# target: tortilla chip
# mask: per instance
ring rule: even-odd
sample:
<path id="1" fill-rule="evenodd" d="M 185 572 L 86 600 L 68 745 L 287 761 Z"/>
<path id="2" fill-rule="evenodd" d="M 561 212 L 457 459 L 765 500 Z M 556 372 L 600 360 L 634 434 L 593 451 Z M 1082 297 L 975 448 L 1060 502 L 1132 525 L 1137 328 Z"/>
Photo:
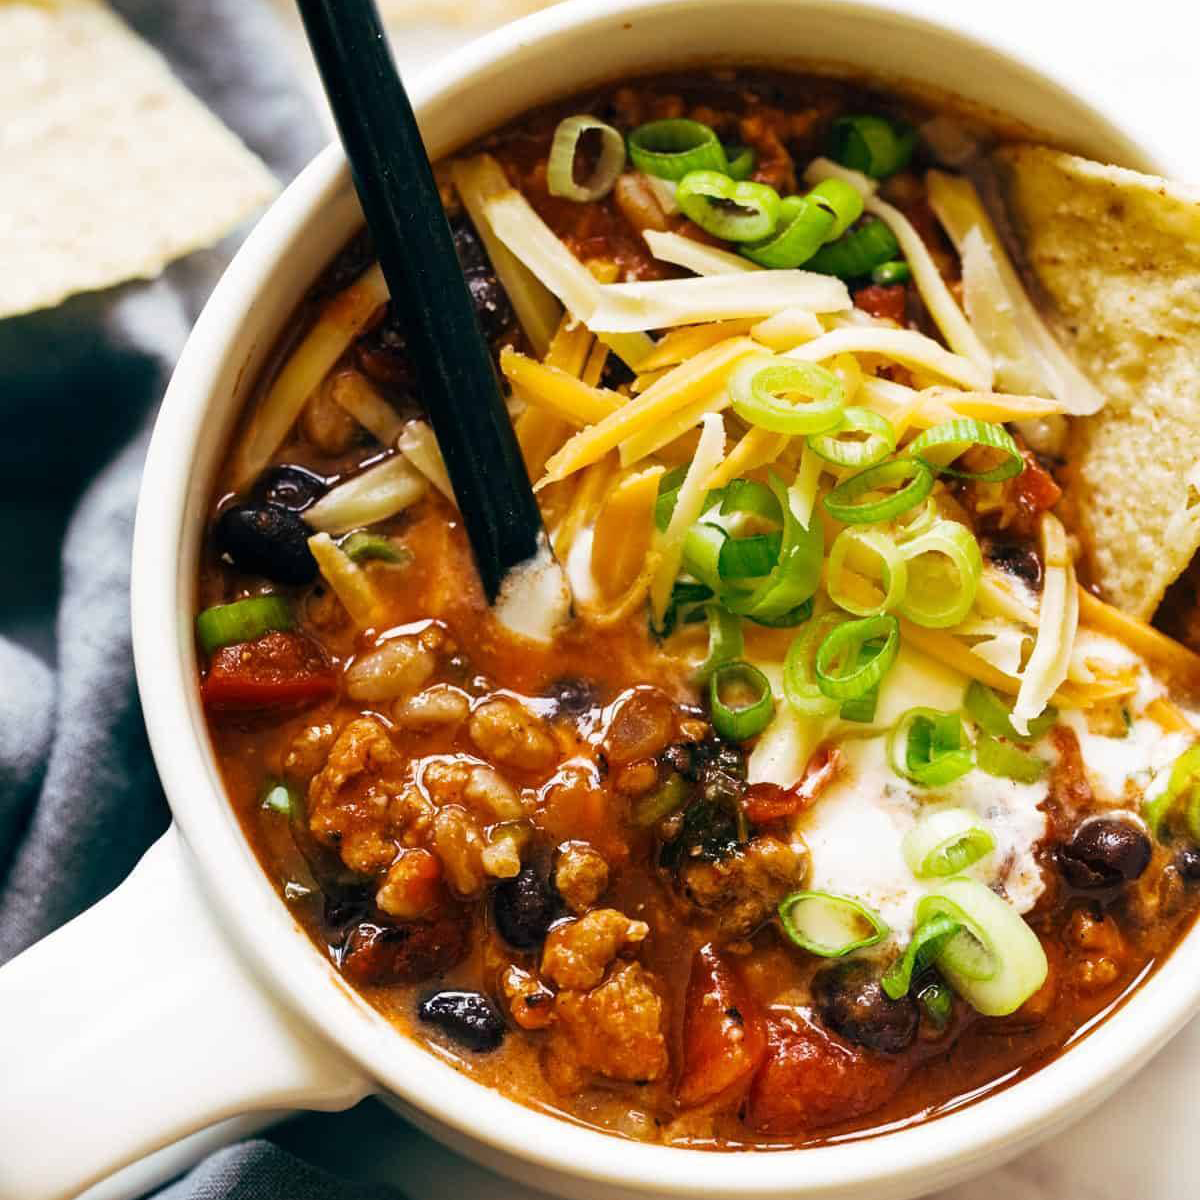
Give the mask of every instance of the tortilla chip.
<path id="1" fill-rule="evenodd" d="M 172 76 L 163 58 L 141 41 L 100 0 L 0 0 L 0 145 L 5 183 L 0 209 L 0 318 L 51 306 L 74 293 L 102 288 L 133 278 L 153 278 L 173 259 L 212 244 L 275 195 L 278 186 L 267 168 Z"/>
<path id="2" fill-rule="evenodd" d="M 1185 569 L 1200 545 L 1200 511 L 1196 506 L 1195 468 L 1200 461 L 1200 191 L 1121 168 L 1096 163 L 1041 146 L 1019 145 L 1001 148 L 996 157 L 1009 210 L 1031 271 L 1057 311 L 1059 331 L 1076 360 L 1108 400 L 1104 410 L 1074 423 L 1068 499 L 1076 511 L 1093 578 L 1111 603 L 1140 619 L 1150 619 L 1169 584 Z"/>

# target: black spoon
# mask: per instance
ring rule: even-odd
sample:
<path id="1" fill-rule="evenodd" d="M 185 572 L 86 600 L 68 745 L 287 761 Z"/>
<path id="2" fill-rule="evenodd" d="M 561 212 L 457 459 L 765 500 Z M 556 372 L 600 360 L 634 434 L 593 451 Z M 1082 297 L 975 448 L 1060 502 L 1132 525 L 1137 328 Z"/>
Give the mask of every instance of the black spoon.
<path id="1" fill-rule="evenodd" d="M 488 599 L 494 601 L 511 569 L 531 559 L 545 543 L 541 518 L 499 388 L 487 345 L 479 329 L 415 116 L 393 59 L 373 0 L 296 0 L 336 123 L 396 314 L 402 323 L 422 398 L 441 448 Z"/>

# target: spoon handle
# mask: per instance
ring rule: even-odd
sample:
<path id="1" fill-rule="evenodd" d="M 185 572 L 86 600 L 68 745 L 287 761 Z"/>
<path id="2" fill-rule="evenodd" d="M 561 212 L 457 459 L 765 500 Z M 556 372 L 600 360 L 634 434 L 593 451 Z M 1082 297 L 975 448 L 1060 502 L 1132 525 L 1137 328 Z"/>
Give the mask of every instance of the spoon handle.
<path id="1" fill-rule="evenodd" d="M 396 68 L 373 0 L 296 0 L 336 123 L 396 313 L 404 329 L 422 400 L 438 439 L 489 601 L 494 600 L 509 569 L 533 557 L 543 534 L 540 514 L 460 266 L 431 167 L 407 94 Z"/>

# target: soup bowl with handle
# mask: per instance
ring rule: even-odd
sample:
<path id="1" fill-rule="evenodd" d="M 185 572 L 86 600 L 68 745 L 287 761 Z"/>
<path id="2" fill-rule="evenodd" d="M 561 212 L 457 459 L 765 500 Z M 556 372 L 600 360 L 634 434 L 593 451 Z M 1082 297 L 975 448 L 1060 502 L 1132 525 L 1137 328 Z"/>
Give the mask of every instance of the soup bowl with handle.
<path id="1" fill-rule="evenodd" d="M 146 464 L 133 551 L 133 621 L 138 682 L 153 751 L 176 822 L 116 893 L 0 970 L 0 1011 L 6 1016 L 5 1087 L 0 1098 L 0 1194 L 8 1200 L 63 1200 L 145 1155 L 232 1118 L 299 1108 L 341 1108 L 375 1092 L 421 1128 L 460 1152 L 525 1184 L 581 1200 L 659 1196 L 904 1200 L 997 1164 L 1077 1119 L 1152 1055 L 1200 1005 L 1200 933 L 1193 932 L 1121 1008 L 1048 1065 L 971 1105 L 867 1136 L 800 1150 L 717 1153 L 623 1141 L 520 1105 L 475 1082 L 400 1033 L 345 984 L 291 915 L 255 857 L 224 794 L 199 701 L 193 631 L 197 566 L 211 486 L 239 414 L 303 296 L 362 220 L 343 156 L 336 144 L 319 155 L 264 216 L 219 283 L 193 331 L 164 401 Z M 1166 173 L 1172 164 L 1140 148 L 1112 115 L 1007 49 L 913 14 L 907 5 L 820 0 L 576 0 L 502 29 L 448 58 L 413 84 L 412 95 L 430 152 L 444 156 L 532 107 L 588 86 L 657 69 L 744 63 L 783 68 L 814 66 L 957 95 L 1090 156 Z"/>

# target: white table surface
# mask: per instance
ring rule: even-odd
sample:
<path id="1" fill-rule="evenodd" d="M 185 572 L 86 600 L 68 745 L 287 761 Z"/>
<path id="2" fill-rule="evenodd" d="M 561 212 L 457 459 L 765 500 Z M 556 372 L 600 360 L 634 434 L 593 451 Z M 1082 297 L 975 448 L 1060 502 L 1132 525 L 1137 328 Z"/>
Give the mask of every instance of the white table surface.
<path id="1" fill-rule="evenodd" d="M 1191 181 L 1200 182 L 1200 141 L 1196 125 L 1197 50 L 1200 9 L 1186 0 L 1140 0 L 1133 4 L 1102 0 L 1005 0 L 1001 3 L 966 0 L 911 0 L 905 7 L 951 18 L 1055 68 L 1092 91 L 1117 96 L 1128 126 L 1160 147 L 1178 139 L 1170 158 L 1183 166 Z M 1200 1022 L 1198 1018 L 1111 1100 L 1077 1126 L 1006 1166 L 930 1200 L 1190 1200 L 1200 1195 L 1200 1143 L 1191 1141 L 1196 1129 L 1196 1079 L 1200 1069 Z M 276 1139 L 301 1156 L 348 1177 L 396 1184 L 415 1200 L 541 1200 L 540 1194 L 508 1182 L 450 1152 L 370 1101 L 347 1114 L 306 1116 L 278 1129 Z M 415 72 L 481 30 L 476 25 L 406 24 L 396 50 L 404 73 Z M 301 44 L 297 41 L 298 62 L 317 89 Z M 361 1150 L 364 1135 L 371 1153 Z"/>

